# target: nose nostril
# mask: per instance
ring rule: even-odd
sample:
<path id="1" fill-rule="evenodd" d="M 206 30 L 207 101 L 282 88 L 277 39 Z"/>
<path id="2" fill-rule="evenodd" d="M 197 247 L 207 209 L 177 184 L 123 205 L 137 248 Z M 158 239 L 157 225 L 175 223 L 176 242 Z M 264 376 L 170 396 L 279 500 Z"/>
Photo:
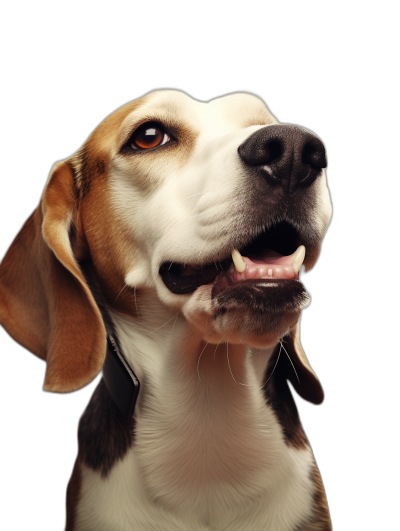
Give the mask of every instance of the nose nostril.
<path id="1" fill-rule="evenodd" d="M 312 142 L 307 142 L 304 147 L 302 153 L 302 160 L 303 164 L 306 164 L 318 169 L 325 168 L 327 164 L 326 159 L 325 150 L 322 144 L 318 143 L 318 145 Z"/>
<path id="2" fill-rule="evenodd" d="M 315 134 L 304 128 L 288 124 L 269 125 L 256 131 L 243 142 L 238 148 L 238 155 L 244 164 L 258 167 L 258 174 L 272 186 L 281 185 L 289 194 L 299 187 L 304 188 L 311 185 L 321 173 L 321 169 L 327 167 L 324 144 Z"/>
<path id="3" fill-rule="evenodd" d="M 264 147 L 264 157 L 263 164 L 270 164 L 280 159 L 282 155 L 283 151 L 283 146 L 279 140 L 274 139 L 267 142 Z"/>

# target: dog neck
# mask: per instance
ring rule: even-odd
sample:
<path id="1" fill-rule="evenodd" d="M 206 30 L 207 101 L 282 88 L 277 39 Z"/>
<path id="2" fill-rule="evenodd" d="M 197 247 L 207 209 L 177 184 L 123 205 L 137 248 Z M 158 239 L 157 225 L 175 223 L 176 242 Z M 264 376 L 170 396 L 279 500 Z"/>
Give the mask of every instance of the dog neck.
<path id="1" fill-rule="evenodd" d="M 276 476 L 289 473 L 290 462 L 281 426 L 271 407 L 267 405 L 263 387 L 264 376 L 274 348 L 263 351 L 253 351 L 241 344 L 206 344 L 199 331 L 192 328 L 182 315 L 160 307 L 157 314 L 150 307 L 141 309 L 141 319 L 136 321 L 114 313 L 112 317 L 122 350 L 141 383 L 141 389 L 135 411 L 135 450 L 140 462 L 144 480 L 152 496 L 175 509 L 179 506 L 195 508 L 198 504 L 217 514 L 219 504 L 229 502 L 233 507 L 245 498 L 260 494 L 273 487 Z M 193 477 L 204 486 L 203 495 L 199 499 L 198 488 L 193 489 Z M 233 482 L 242 485 L 233 492 L 228 486 Z"/>
<path id="2" fill-rule="evenodd" d="M 142 308 L 140 319 L 130 319 L 114 312 L 112 316 L 117 336 L 124 354 L 141 383 L 142 387 L 138 402 L 139 415 L 146 409 L 147 399 L 150 395 L 163 402 L 167 401 L 171 409 L 180 408 L 190 396 L 204 408 L 204 416 L 209 413 L 208 408 L 217 413 L 220 408 L 224 416 L 237 409 L 236 414 L 243 412 L 244 404 L 249 408 L 265 408 L 265 397 L 262 389 L 265 374 L 275 346 L 265 350 L 251 349 L 242 344 L 234 344 L 227 342 L 217 344 L 207 343 L 203 338 L 201 333 L 188 323 L 182 315 L 159 305 L 156 313 L 149 303 L 149 309 Z M 196 409 L 201 418 L 200 411 Z"/>

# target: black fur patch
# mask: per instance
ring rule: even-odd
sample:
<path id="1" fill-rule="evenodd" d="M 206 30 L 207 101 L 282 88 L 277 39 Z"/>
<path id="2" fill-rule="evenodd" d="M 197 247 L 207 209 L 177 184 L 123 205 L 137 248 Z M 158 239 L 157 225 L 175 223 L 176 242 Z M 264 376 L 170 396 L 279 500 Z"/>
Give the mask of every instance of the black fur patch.
<path id="1" fill-rule="evenodd" d="M 106 477 L 118 459 L 123 459 L 127 452 L 131 447 L 134 441 L 135 419 L 125 419 L 113 401 L 102 378 L 80 420 L 78 432 L 79 454 L 81 461 L 94 470 L 101 472 L 102 477 Z"/>
<path id="2" fill-rule="evenodd" d="M 282 348 L 277 366 L 276 361 L 279 354 L 279 344 L 269 364 L 265 378 L 265 382 L 267 381 L 275 367 L 272 377 L 264 386 L 264 392 L 268 405 L 272 408 L 283 431 L 284 438 L 287 445 L 298 449 L 305 448 L 309 443 L 302 426 L 296 405 L 287 382 L 287 377 L 288 371 L 294 371 Z"/>

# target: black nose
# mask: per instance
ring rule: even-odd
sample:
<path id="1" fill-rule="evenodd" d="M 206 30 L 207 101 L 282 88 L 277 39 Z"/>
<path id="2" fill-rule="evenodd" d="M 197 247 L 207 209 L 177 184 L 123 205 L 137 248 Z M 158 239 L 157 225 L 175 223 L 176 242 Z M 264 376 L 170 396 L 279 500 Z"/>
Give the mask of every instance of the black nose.
<path id="1" fill-rule="evenodd" d="M 290 191 L 300 186 L 308 186 L 312 184 L 320 173 L 322 168 L 327 166 L 325 149 L 320 139 L 309 131 L 301 127 L 293 125 L 271 125 L 258 130 L 239 146 L 238 153 L 245 164 L 259 167 L 262 171 L 264 176 L 270 184 L 279 184 Z"/>

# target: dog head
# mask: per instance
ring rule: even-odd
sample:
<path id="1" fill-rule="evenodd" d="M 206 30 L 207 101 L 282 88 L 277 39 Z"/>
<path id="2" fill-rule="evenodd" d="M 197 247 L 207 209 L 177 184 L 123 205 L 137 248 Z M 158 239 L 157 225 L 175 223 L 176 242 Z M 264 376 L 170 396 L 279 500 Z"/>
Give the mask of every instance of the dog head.
<path id="1" fill-rule="evenodd" d="M 279 124 L 259 98 L 249 94 L 232 94 L 203 104 L 178 91 L 158 91 L 150 94 L 119 109 L 101 123 L 77 153 L 54 168 L 47 183 L 39 207 L 28 220 L 7 253 L 0 267 L 0 320 L 11 335 L 24 346 L 48 362 L 44 389 L 69 392 L 86 384 L 101 370 L 106 350 L 106 334 L 102 318 L 82 270 L 91 271 L 109 307 L 140 320 L 140 298 L 156 295 L 160 304 L 177 309 L 210 342 L 228 341 L 262 348 L 274 346 L 285 335 L 296 367 L 308 384 L 299 391 L 307 400 L 322 401 L 322 389 L 307 362 L 299 342 L 298 323 L 301 310 L 308 302 L 307 292 L 297 276 L 303 257 L 306 271 L 315 264 L 332 213 L 325 175 L 326 159 L 323 143 L 312 133 L 301 127 Z"/>

